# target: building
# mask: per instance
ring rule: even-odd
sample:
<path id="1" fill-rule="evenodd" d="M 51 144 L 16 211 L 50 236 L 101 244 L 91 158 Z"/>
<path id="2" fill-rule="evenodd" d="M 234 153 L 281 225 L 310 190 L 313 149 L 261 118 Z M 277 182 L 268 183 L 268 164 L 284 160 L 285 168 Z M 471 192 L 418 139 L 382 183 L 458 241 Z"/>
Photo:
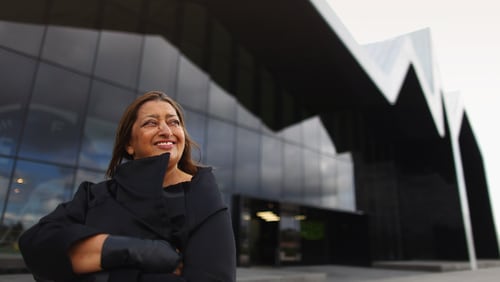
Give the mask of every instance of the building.
<path id="1" fill-rule="evenodd" d="M 1 3 L 0 11 L 0 252 L 16 252 L 16 242 L 20 233 L 61 202 L 70 199 L 81 180 L 102 181 L 110 157 L 115 128 L 123 109 L 137 94 L 154 89 L 163 90 L 180 102 L 186 111 L 189 132 L 202 147 L 199 159 L 215 167 L 221 191 L 232 210 L 240 265 L 335 264 L 367 265 L 376 260 L 469 260 L 473 266 L 477 258 L 499 258 L 499 250 L 481 153 L 464 109 L 455 93 L 443 93 L 435 69 L 428 30 L 365 46 L 357 45 L 324 0 L 227 1 L 221 0 L 18 0 Z"/>

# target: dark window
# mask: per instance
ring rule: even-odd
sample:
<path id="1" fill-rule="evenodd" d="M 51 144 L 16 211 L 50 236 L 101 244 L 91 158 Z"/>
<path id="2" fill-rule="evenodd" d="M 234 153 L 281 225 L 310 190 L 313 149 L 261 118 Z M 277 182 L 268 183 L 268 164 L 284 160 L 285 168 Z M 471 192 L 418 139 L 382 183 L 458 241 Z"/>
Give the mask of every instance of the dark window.
<path id="1" fill-rule="evenodd" d="M 180 48 L 182 51 L 189 59 L 202 68 L 205 68 L 204 58 L 206 50 L 207 28 L 208 22 L 206 8 L 199 4 L 185 1 L 182 10 L 182 20 L 180 40 Z"/>
<path id="2" fill-rule="evenodd" d="M 104 1 L 98 0 L 52 0 L 49 15 L 49 24 L 53 25 L 72 26 L 76 26 L 82 28 L 96 29 L 98 26 L 99 21 L 98 16 L 100 15 L 101 3 Z"/>

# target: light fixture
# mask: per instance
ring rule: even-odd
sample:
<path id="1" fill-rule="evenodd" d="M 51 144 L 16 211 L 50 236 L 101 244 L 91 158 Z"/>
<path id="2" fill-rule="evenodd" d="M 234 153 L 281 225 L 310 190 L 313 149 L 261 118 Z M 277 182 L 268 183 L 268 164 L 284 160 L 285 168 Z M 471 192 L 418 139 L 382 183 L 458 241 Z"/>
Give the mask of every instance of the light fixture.
<path id="1" fill-rule="evenodd" d="M 272 222 L 279 221 L 280 219 L 280 217 L 273 212 L 271 211 L 261 211 L 256 213 L 258 217 L 259 217 L 266 221 L 267 222 Z"/>

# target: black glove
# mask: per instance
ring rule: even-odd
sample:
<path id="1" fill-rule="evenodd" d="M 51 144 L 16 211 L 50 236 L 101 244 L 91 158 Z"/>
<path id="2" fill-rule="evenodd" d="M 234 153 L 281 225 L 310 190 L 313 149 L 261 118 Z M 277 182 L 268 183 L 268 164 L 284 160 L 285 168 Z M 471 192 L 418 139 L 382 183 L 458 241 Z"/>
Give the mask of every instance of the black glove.
<path id="1" fill-rule="evenodd" d="M 104 242 L 101 255 L 101 267 L 105 270 L 116 268 L 124 268 L 131 267 L 140 269 L 146 272 L 156 272 L 169 273 L 175 271 L 181 260 L 181 256 L 167 241 L 161 240 L 142 239 L 129 237 L 109 235 Z"/>

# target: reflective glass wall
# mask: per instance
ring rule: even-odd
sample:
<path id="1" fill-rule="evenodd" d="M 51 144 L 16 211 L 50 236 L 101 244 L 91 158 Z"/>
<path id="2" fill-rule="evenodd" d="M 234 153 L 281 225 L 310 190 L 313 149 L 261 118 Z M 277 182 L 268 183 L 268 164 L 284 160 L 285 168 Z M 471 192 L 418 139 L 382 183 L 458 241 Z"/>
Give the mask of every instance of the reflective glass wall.
<path id="1" fill-rule="evenodd" d="M 70 199 L 82 180 L 102 181 L 110 157 L 116 126 L 123 110 L 138 94 L 155 89 L 164 91 L 181 103 L 186 111 L 188 131 L 201 146 L 201 153 L 195 156 L 203 162 L 213 166 L 221 189 L 227 200 L 237 194 L 328 209 L 355 211 L 352 158 L 349 154 L 337 154 L 334 145 L 319 118 L 312 116 L 276 132 L 236 96 L 226 90 L 209 75 L 163 36 L 136 34 L 126 32 L 0 21 L 0 252 L 16 252 L 16 241 L 21 232 L 62 202 Z M 241 91 L 251 91 L 245 84 L 245 80 L 241 80 Z M 266 83 L 274 83 L 270 77 Z"/>

